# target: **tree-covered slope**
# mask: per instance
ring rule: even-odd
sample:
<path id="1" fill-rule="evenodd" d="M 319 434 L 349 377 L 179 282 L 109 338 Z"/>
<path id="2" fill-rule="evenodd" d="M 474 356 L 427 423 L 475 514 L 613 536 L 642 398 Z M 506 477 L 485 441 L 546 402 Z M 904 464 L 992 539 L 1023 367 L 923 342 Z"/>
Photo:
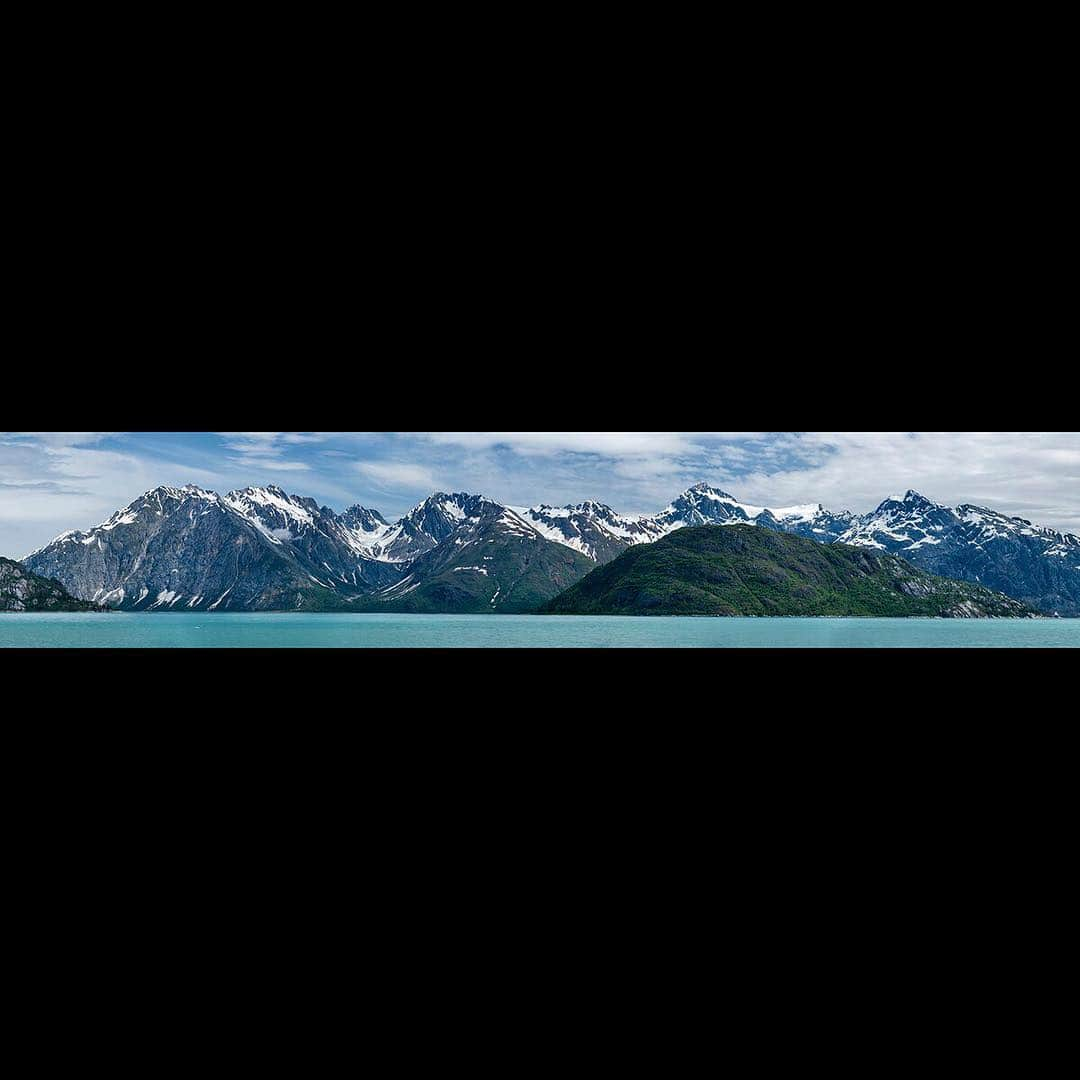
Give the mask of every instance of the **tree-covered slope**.
<path id="1" fill-rule="evenodd" d="M 630 615 L 949 617 L 953 618 L 1022 617 L 1033 613 L 1026 605 L 986 589 L 929 575 L 894 556 L 840 545 L 824 545 L 797 536 L 749 526 L 687 528 L 651 545 L 636 547 L 593 573 L 539 610 L 546 614 Z"/>
<path id="2" fill-rule="evenodd" d="M 28 571 L 19 563 L 0 557 L 0 612 L 21 612 L 26 611 L 49 612 L 77 612 L 98 610 L 95 605 L 78 600 L 71 596 L 59 582 L 38 576 Z"/>

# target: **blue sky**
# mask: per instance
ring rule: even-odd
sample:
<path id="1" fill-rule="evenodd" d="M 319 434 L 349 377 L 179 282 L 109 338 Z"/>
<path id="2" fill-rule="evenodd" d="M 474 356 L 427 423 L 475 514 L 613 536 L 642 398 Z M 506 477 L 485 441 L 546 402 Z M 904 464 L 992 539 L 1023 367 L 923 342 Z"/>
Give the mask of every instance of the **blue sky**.
<path id="1" fill-rule="evenodd" d="M 943 503 L 973 502 L 1080 533 L 1080 432 L 0 432 L 0 554 L 19 558 L 66 529 L 92 527 L 151 487 L 195 483 L 217 491 L 272 483 L 339 509 L 360 502 L 395 519 L 436 489 L 480 493 L 510 504 L 567 503 L 597 498 L 625 513 L 653 513 L 694 482 L 709 481 L 750 503 L 777 506 L 819 501 L 832 508 L 866 512 L 890 495 L 914 488 Z"/>

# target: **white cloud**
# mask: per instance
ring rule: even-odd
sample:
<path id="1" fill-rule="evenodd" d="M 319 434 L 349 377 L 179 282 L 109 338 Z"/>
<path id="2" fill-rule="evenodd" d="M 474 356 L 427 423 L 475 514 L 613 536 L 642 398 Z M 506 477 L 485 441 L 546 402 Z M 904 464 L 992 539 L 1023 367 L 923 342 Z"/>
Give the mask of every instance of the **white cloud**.
<path id="1" fill-rule="evenodd" d="M 430 493 L 440 487 L 433 474 L 427 467 L 414 464 L 384 461 L 380 462 L 365 462 L 354 462 L 354 468 L 368 478 L 390 490 L 405 491 L 419 491 Z"/>
<path id="2" fill-rule="evenodd" d="M 728 476 L 745 499 L 779 503 L 817 500 L 834 509 L 870 510 L 887 496 L 917 489 L 933 500 L 951 505 L 974 503 L 1074 532 L 1080 532 L 1080 432 L 807 432 L 782 436 L 778 444 L 799 463 L 775 468 L 751 468 L 745 476 L 729 469 Z"/>
<path id="3" fill-rule="evenodd" d="M 288 457 L 288 451 L 292 447 L 325 440 L 329 433 L 293 432 L 216 432 L 225 439 L 227 449 L 234 453 L 233 462 L 239 466 L 258 471 L 282 470 L 292 472 L 304 472 L 309 470 L 309 465 L 305 462 Z"/>
<path id="4" fill-rule="evenodd" d="M 622 457 L 686 454 L 697 450 L 696 440 L 702 436 L 726 440 L 753 436 L 759 433 L 721 432 L 696 433 L 692 432 L 426 432 L 418 434 L 436 443 L 451 444 L 474 450 L 505 447 L 524 454 L 550 454 L 566 452 Z"/>

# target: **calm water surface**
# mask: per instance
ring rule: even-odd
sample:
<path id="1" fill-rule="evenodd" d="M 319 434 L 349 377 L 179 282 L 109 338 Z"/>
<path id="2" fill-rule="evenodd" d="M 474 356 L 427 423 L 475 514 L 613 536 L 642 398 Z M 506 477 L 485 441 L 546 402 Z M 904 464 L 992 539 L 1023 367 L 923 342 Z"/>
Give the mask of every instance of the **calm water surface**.
<path id="1" fill-rule="evenodd" d="M 800 648 L 853 647 L 896 648 L 1065 647 L 1080 648 L 1080 620 L 764 619 L 626 618 L 594 617 L 341 615 L 292 614 L 161 614 L 0 614 L 0 647 L 97 648 L 467 648 L 559 647 Z"/>

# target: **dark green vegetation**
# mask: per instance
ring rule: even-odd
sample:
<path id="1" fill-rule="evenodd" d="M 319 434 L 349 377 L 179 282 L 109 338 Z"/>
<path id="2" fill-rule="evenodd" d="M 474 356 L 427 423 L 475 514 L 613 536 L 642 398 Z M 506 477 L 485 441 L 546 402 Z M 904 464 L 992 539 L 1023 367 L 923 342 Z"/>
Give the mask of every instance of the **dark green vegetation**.
<path id="1" fill-rule="evenodd" d="M 544 614 L 620 615 L 949 617 L 953 618 L 1022 617 L 1034 614 L 1026 605 L 983 588 L 928 575 L 895 556 L 839 545 L 827 546 L 800 537 L 751 526 L 714 526 L 681 530 L 654 544 L 635 547 L 539 609 Z"/>
<path id="2" fill-rule="evenodd" d="M 497 521 L 468 534 L 471 539 L 461 544 L 443 545 L 413 563 L 400 584 L 380 595 L 350 605 L 351 610 L 428 614 L 517 614 L 531 612 L 580 580 L 596 565 L 593 561 L 571 549 L 545 540 L 531 531 Z"/>
<path id="3" fill-rule="evenodd" d="M 32 574 L 19 563 L 0 557 L 0 612 L 77 612 L 102 610 L 93 605 L 73 598 L 59 582 Z"/>

